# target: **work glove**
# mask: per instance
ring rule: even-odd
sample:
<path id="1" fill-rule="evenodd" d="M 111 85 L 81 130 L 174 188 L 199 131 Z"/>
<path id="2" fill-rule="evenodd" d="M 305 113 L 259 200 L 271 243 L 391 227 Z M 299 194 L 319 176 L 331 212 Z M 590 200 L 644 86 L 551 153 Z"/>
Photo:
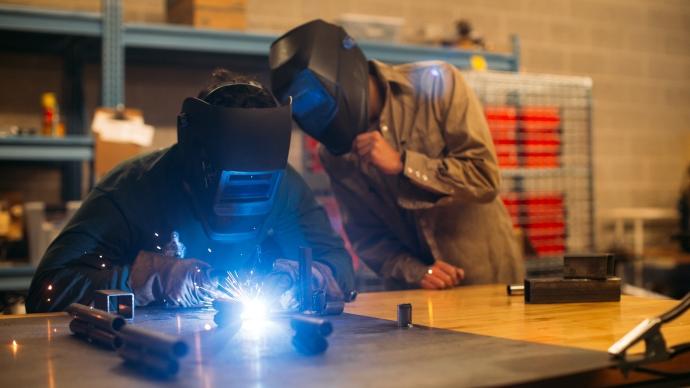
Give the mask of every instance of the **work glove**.
<path id="1" fill-rule="evenodd" d="M 188 307 L 199 306 L 213 299 L 208 292 L 216 289 L 218 282 L 210 276 L 211 266 L 203 261 L 192 259 L 183 259 L 171 257 L 145 251 L 141 251 L 132 265 L 128 283 L 134 294 L 136 305 L 143 306 L 156 302 L 177 307 Z"/>
<path id="2" fill-rule="evenodd" d="M 299 262 L 285 259 L 277 259 L 273 266 L 273 270 L 264 279 L 263 285 L 264 293 L 268 300 L 279 306 L 281 310 L 294 311 L 299 309 Z M 312 264 L 312 291 L 324 291 L 327 300 L 335 300 L 342 301 L 344 298 L 343 293 L 334 277 L 330 267 L 315 260 Z"/>

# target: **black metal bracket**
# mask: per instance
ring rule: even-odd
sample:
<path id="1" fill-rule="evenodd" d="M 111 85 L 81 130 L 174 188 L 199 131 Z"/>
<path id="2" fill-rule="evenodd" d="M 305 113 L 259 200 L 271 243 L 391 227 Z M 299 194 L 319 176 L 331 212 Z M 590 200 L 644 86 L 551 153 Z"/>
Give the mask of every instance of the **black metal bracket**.
<path id="1" fill-rule="evenodd" d="M 312 249 L 308 247 L 300 247 L 299 268 L 299 312 L 317 315 L 338 315 L 343 313 L 345 301 L 353 301 L 357 293 L 353 292 L 346 296 L 346 300 L 340 301 L 336 301 L 328 300 L 324 291 L 312 289 Z"/>
<path id="2" fill-rule="evenodd" d="M 639 324 L 611 346 L 607 351 L 613 359 L 619 360 L 619 366 L 625 374 L 630 370 L 645 364 L 669 360 L 678 355 L 685 352 L 690 351 L 690 343 L 684 343 L 668 348 L 665 340 L 661 331 L 663 325 L 672 321 L 690 309 L 690 293 L 688 293 L 679 303 L 670 310 L 656 317 L 646 319 Z M 645 342 L 645 353 L 631 356 L 627 355 L 628 350 L 641 341 Z"/>

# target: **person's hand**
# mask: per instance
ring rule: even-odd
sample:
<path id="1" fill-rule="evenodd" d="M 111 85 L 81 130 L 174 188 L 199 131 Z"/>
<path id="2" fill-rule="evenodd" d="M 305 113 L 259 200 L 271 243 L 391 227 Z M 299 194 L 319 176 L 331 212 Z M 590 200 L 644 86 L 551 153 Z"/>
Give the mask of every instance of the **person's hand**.
<path id="1" fill-rule="evenodd" d="M 270 300 L 277 302 L 283 310 L 293 311 L 299 308 L 299 262 L 285 259 L 277 259 L 274 264 L 273 271 L 266 276 L 263 283 L 264 294 Z M 331 269 L 327 265 L 314 261 L 312 264 L 312 290 L 320 290 L 324 291 L 328 300 L 343 300 L 344 296 L 333 275 Z"/>
<path id="2" fill-rule="evenodd" d="M 209 292 L 217 288 L 217 281 L 210 276 L 211 266 L 203 261 L 192 259 L 182 259 L 165 256 L 150 252 L 141 251 L 132 266 L 128 282 L 134 294 L 137 305 L 145 305 L 155 302 L 165 303 L 166 305 L 178 307 L 188 307 L 199 306 L 212 300 L 212 296 Z"/>
<path id="3" fill-rule="evenodd" d="M 442 289 L 454 287 L 460 284 L 460 283 L 464 278 L 464 270 L 458 267 L 456 267 L 440 260 L 437 260 L 428 270 L 424 277 L 420 282 L 420 286 L 425 289 Z"/>
<path id="4" fill-rule="evenodd" d="M 385 174 L 392 175 L 399 174 L 403 169 L 403 164 L 401 158 L 401 154 L 392 147 L 383 137 L 379 131 L 371 131 L 360 134 L 356 137 L 353 143 L 353 149 L 365 164 L 371 164 Z"/>

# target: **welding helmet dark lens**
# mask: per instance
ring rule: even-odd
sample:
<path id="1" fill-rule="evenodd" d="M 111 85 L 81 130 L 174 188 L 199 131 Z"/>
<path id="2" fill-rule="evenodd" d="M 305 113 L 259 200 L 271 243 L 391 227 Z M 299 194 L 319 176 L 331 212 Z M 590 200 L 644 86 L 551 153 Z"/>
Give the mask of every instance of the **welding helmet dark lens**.
<path id="1" fill-rule="evenodd" d="M 337 103 L 333 97 L 314 74 L 310 69 L 303 69 L 296 77 L 284 94 L 283 102 L 287 102 L 288 97 L 292 96 L 292 110 L 293 116 L 301 128 L 310 135 L 316 137 L 320 137 L 336 115 L 337 111 Z"/>

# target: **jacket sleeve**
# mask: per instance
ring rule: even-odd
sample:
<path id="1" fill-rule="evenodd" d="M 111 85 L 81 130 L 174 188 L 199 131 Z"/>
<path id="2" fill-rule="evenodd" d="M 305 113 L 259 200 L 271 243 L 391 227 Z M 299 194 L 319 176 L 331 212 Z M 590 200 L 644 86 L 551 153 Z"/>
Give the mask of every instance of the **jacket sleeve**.
<path id="1" fill-rule="evenodd" d="M 373 271 L 386 280 L 393 280 L 403 283 L 408 286 L 417 284 L 424 277 L 429 265 L 409 252 L 405 247 L 391 232 L 385 222 L 372 211 L 366 201 L 355 191 L 343 184 L 340 180 L 331 178 L 331 186 L 339 204 L 343 225 L 353 247 L 359 256 Z"/>
<path id="2" fill-rule="evenodd" d="M 92 302 L 94 290 L 102 289 L 118 289 L 130 291 L 127 282 L 131 262 L 135 257 L 127 250 L 130 246 L 131 234 L 127 220 L 114 201 L 105 193 L 96 188 L 90 194 L 77 212 L 47 250 L 33 278 L 26 303 L 27 313 L 60 311 L 73 302 L 88 304 Z"/>
<path id="3" fill-rule="evenodd" d="M 435 158 L 413 150 L 405 150 L 405 156 L 403 174 L 415 186 L 436 195 L 453 197 L 462 201 L 483 203 L 492 201 L 498 193 L 500 185 L 500 175 L 494 148 L 481 105 L 472 91 L 464 81 L 460 73 L 454 66 L 445 64 L 421 76 L 431 78 L 420 83 L 424 85 L 432 85 L 425 102 L 430 105 L 437 123 L 429 122 L 430 126 L 438 125 L 445 145 L 442 157 Z"/>
<path id="4" fill-rule="evenodd" d="M 299 174 L 292 167 L 288 167 L 282 189 L 286 191 L 287 202 L 285 203 L 273 228 L 273 238 L 277 242 L 286 258 L 294 260 L 298 258 L 300 246 L 308 246 L 312 248 L 313 259 L 327 265 L 331 270 L 341 290 L 346 295 L 355 288 L 354 272 L 351 257 L 345 248 L 342 240 L 335 232 L 331 226 L 325 210 L 317 203 L 313 193 Z"/>

